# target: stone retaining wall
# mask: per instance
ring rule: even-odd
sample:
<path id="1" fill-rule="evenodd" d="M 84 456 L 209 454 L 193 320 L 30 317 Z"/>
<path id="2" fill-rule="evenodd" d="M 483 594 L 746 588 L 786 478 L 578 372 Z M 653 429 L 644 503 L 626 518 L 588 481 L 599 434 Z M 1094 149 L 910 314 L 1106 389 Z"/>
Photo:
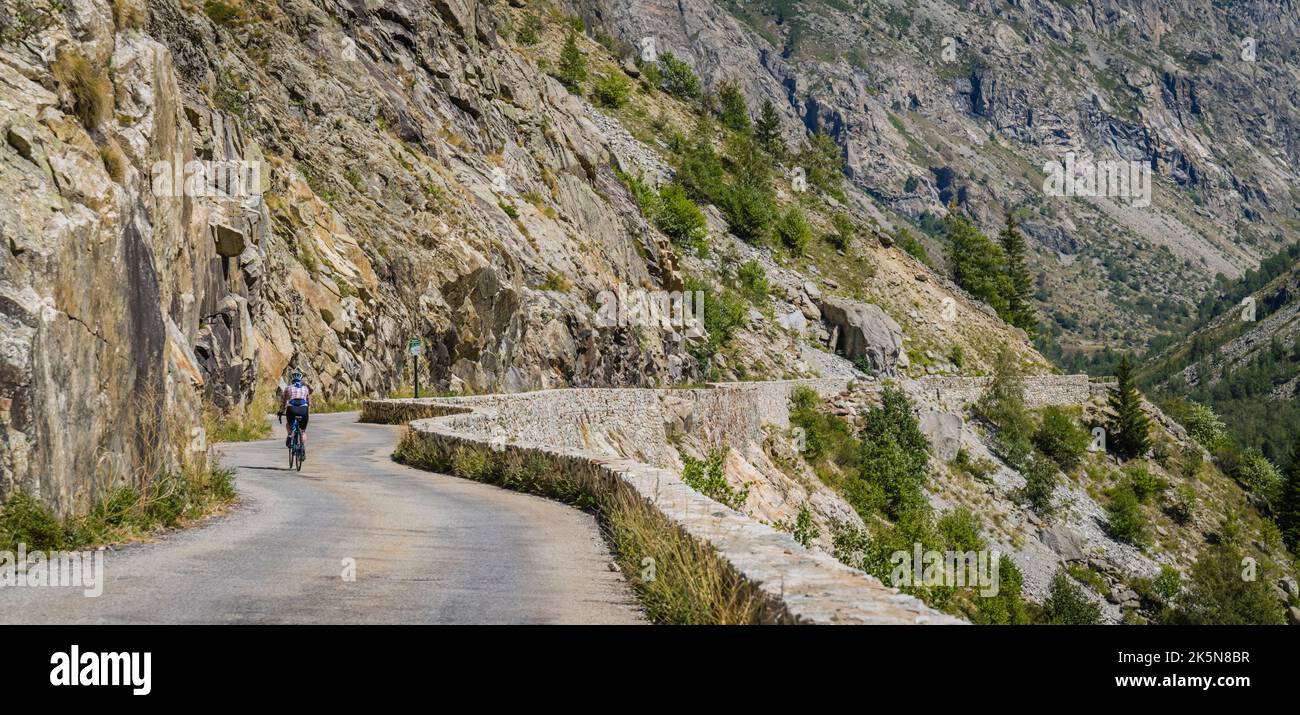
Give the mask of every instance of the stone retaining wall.
<path id="1" fill-rule="evenodd" d="M 807 550 L 788 535 L 721 505 L 687 486 L 674 471 L 582 447 L 584 420 L 598 420 L 606 427 L 615 421 L 625 429 L 659 430 L 666 440 L 665 422 L 671 422 L 664 404 L 691 405 L 693 423 L 706 433 L 734 442 L 761 428 L 761 414 L 788 414 L 788 394 L 796 385 L 806 384 L 826 394 L 843 390 L 846 380 L 729 384 L 696 390 L 576 389 L 478 397 L 365 401 L 362 419 L 369 421 L 411 420 L 412 436 L 445 455 L 459 448 L 491 449 L 508 458 L 544 458 L 553 473 L 559 473 L 598 493 L 625 489 L 694 540 L 710 546 L 725 563 L 769 600 L 768 619 L 772 622 L 872 624 L 962 623 L 823 553 Z M 492 436 L 498 421 L 513 431 L 508 441 Z"/>
<path id="2" fill-rule="evenodd" d="M 1026 406 L 1034 408 L 1052 405 L 1082 405 L 1098 395 L 1104 394 L 1107 383 L 1093 382 L 1087 374 L 1071 375 L 1041 375 L 1024 377 Z M 916 380 L 917 385 L 931 395 L 937 396 L 940 402 L 955 407 L 971 404 L 978 400 L 993 378 L 988 376 L 969 377 L 963 376 L 926 376 Z"/>
<path id="3" fill-rule="evenodd" d="M 491 449 L 508 457 L 545 459 L 553 473 L 563 474 L 593 491 L 627 490 L 690 537 L 713 548 L 722 560 L 769 599 L 772 622 L 845 623 L 961 623 L 823 553 L 806 549 L 788 535 L 723 506 L 687 486 L 668 466 L 669 435 L 678 430 L 700 438 L 707 444 L 741 444 L 762 439 L 764 425 L 788 428 L 790 392 L 803 384 L 828 397 L 846 390 L 848 378 L 716 384 L 700 389 L 576 388 L 510 394 L 445 398 L 370 400 L 363 403 L 362 421 L 396 423 L 409 422 L 414 436 L 445 455 L 460 448 Z M 1095 389 L 1086 376 L 1026 377 L 1026 400 L 1031 405 L 1080 404 L 1091 399 Z M 917 381 L 915 388 L 936 390 L 944 404 L 961 405 L 977 400 L 990 378 L 927 377 Z M 608 440 L 617 435 L 636 449 L 641 461 L 623 458 Z"/>

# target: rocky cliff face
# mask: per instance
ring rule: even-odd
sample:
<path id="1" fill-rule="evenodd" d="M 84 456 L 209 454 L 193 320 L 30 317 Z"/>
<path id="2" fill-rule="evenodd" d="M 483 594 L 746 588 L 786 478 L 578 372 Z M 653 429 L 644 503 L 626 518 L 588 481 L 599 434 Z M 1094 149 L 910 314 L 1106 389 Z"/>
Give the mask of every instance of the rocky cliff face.
<path id="1" fill-rule="evenodd" d="M 808 129 L 825 130 L 842 146 L 852 180 L 871 197 L 867 208 L 886 226 L 930 227 L 951 200 L 975 215 L 986 230 L 997 231 L 1005 211 L 1014 211 L 1037 248 L 1040 304 L 1063 345 L 1088 350 L 1102 343 L 1140 345 L 1187 313 L 1218 272 L 1233 277 L 1273 251 L 1295 225 L 1300 141 L 1300 99 L 1296 93 L 1300 19 L 1291 3 L 1271 0 L 1226 4 L 1205 0 L 994 3 L 977 0 L 878 2 L 684 0 L 580 0 L 572 4 L 587 18 L 634 49 L 648 40 L 690 63 L 711 86 L 725 80 L 736 83 L 755 105 L 770 99 L 782 114 L 789 141 L 798 144 Z M 1086 186 L 1055 197 L 1044 190 L 1048 161 L 1063 169 L 1068 157 L 1081 176 L 1090 162 L 1135 162 L 1153 175 L 1149 206 L 1142 194 L 1090 196 Z"/>
<path id="2" fill-rule="evenodd" d="M 599 339 L 584 294 L 544 288 L 556 274 L 590 292 L 616 285 L 672 285 L 676 279 L 663 239 L 647 229 L 611 171 L 607 143 L 578 99 L 501 47 L 495 28 L 499 8 L 459 2 L 208 3 L 205 11 L 188 3 L 76 0 L 64 10 L 36 1 L 9 6 L 0 59 L 0 231 L 5 249 L 0 260 L 0 495 L 27 488 L 65 510 L 85 506 L 95 491 L 138 470 L 165 422 L 188 435 L 205 403 L 236 408 L 275 383 L 290 365 L 304 370 L 325 398 L 381 393 L 411 380 L 403 350 L 408 337 L 424 338 L 428 368 L 424 382 L 443 389 L 508 390 L 568 384 L 631 384 L 670 377 L 661 340 Z"/>
<path id="3" fill-rule="evenodd" d="M 659 152 L 545 73 L 564 36 L 559 8 L 523 3 L 384 1 L 193 2 L 177 0 L 10 0 L 0 22 L 0 295 L 0 497 L 26 489 L 66 512 L 86 508 L 105 487 L 165 468 L 202 446 L 204 412 L 241 410 L 271 392 L 289 368 L 304 370 L 322 400 L 383 395 L 413 379 L 404 346 L 413 336 L 423 339 L 422 385 L 452 392 L 511 391 L 554 386 L 669 384 L 700 380 L 854 373 L 834 352 L 817 304 L 823 290 L 879 301 L 901 324 L 884 319 L 889 362 L 968 333 L 988 345 L 1017 341 L 1029 361 L 1041 360 L 999 321 L 900 251 L 863 239 L 821 279 L 734 238 L 710 208 L 710 257 L 683 256 L 649 223 L 617 172 L 663 180 L 670 172 Z M 599 317 L 602 293 L 681 290 L 683 267 L 707 279 L 730 273 L 744 257 L 762 262 L 773 281 L 774 311 L 751 308 L 736 330 L 731 359 L 697 360 L 683 325 L 654 329 Z M 513 40 L 529 12 L 550 16 L 543 44 L 526 50 Z M 916 306 L 956 302 L 955 318 L 942 325 Z M 652 91 L 639 99 L 661 114 L 688 110 Z M 618 63 L 601 45 L 581 36 L 581 50 L 592 62 Z M 971 348 L 969 362 L 978 367 L 988 350 Z M 880 266 L 880 281 L 857 270 Z"/>

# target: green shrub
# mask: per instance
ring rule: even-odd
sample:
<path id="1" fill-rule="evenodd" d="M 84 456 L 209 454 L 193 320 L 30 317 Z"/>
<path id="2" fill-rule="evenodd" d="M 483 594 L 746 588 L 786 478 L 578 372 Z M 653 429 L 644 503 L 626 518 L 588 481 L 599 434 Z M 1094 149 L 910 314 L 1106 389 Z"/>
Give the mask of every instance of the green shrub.
<path id="1" fill-rule="evenodd" d="M 843 202 L 847 199 L 843 189 L 844 175 L 844 152 L 833 138 L 819 130 L 811 138 L 808 146 L 797 158 L 797 164 L 804 168 L 808 183 Z"/>
<path id="2" fill-rule="evenodd" d="M 744 96 L 734 83 L 728 81 L 722 83 L 718 90 L 719 110 L 719 117 L 722 125 L 734 131 L 748 133 L 751 129 L 751 120 Z"/>
<path id="3" fill-rule="evenodd" d="M 1176 491 L 1168 509 L 1169 516 L 1177 523 L 1181 525 L 1190 524 L 1195 515 L 1196 495 L 1195 488 L 1189 484 L 1181 485 Z"/>
<path id="4" fill-rule="evenodd" d="M 824 237 L 826 241 L 839 250 L 846 250 L 856 233 L 856 228 L 850 216 L 843 212 L 837 212 L 831 218 L 832 227 L 833 231 Z"/>
<path id="5" fill-rule="evenodd" d="M 670 52 L 666 52 L 659 56 L 659 65 L 661 69 L 661 86 L 666 92 L 684 100 L 692 100 L 698 98 L 700 93 L 700 83 L 698 78 L 686 63 L 678 59 Z"/>
<path id="6" fill-rule="evenodd" d="M 536 44 L 539 40 L 539 36 L 542 25 L 541 19 L 534 13 L 531 12 L 526 14 L 516 33 L 515 39 L 519 44 L 527 46 Z"/>
<path id="7" fill-rule="evenodd" d="M 20 491 L 13 494 L 0 509 L 0 550 L 11 550 L 12 546 L 21 543 L 30 551 L 42 550 L 43 551 L 61 549 L 65 543 L 62 527 L 50 508 L 30 494 Z"/>
<path id="8" fill-rule="evenodd" d="M 860 436 L 859 479 L 862 485 L 871 485 L 879 489 L 884 501 L 883 510 L 892 518 L 897 518 L 907 510 L 927 505 L 923 490 L 928 472 L 928 441 L 920 431 L 909 400 L 902 390 L 891 384 L 882 389 L 880 406 L 870 408 L 864 416 L 864 425 Z M 870 493 L 870 490 L 859 490 L 856 494 L 860 496 Z"/>
<path id="9" fill-rule="evenodd" d="M 246 17 L 244 9 L 239 5 L 222 2 L 218 0 L 205 0 L 204 7 L 205 14 L 216 24 L 227 26 L 237 25 L 245 21 Z"/>
<path id="10" fill-rule="evenodd" d="M 790 419 L 791 425 L 803 430 L 803 455 L 808 464 L 817 464 L 828 457 L 841 466 L 850 467 L 856 464 L 857 454 L 857 441 L 848 424 L 843 418 L 823 410 L 821 399 L 813 389 L 805 386 L 796 386 L 791 393 L 791 408 Z"/>
<path id="11" fill-rule="evenodd" d="M 1140 503 L 1146 504 L 1151 497 L 1163 493 L 1169 486 L 1167 482 L 1154 473 L 1144 464 L 1139 463 L 1126 468 L 1128 479 L 1129 488 Z"/>
<path id="12" fill-rule="evenodd" d="M 1048 625 L 1095 625 L 1100 623 L 1101 614 L 1100 606 L 1087 596 L 1081 587 L 1063 570 L 1058 570 L 1051 580 L 1048 599 L 1043 603 L 1043 620 Z"/>
<path id="13" fill-rule="evenodd" d="M 764 303 L 768 297 L 769 283 L 762 265 L 756 260 L 751 259 L 740 266 L 737 272 L 737 279 L 741 292 L 753 303 Z"/>
<path id="14" fill-rule="evenodd" d="M 1052 498 L 1058 482 L 1058 468 L 1055 462 L 1041 453 L 1036 453 L 1026 461 L 1022 472 L 1026 482 L 1019 495 L 1036 513 L 1046 516 L 1053 512 Z"/>
<path id="15" fill-rule="evenodd" d="M 661 89 L 663 82 L 663 75 L 662 71 L 657 63 L 652 63 L 640 64 L 638 60 L 638 65 L 641 76 L 641 84 L 643 92 L 648 93 L 656 89 Z"/>
<path id="16" fill-rule="evenodd" d="M 643 173 L 635 176 L 619 171 L 617 175 L 628 189 L 640 209 L 643 216 L 651 220 L 657 220 L 662 205 L 660 193 L 644 179 Z"/>
<path id="17" fill-rule="evenodd" d="M 1152 582 L 1154 593 L 1166 603 L 1174 601 L 1181 590 L 1181 577 L 1178 570 L 1168 565 L 1162 565 L 1159 575 Z"/>
<path id="18" fill-rule="evenodd" d="M 1023 584 L 1023 574 L 1009 557 L 1002 555 L 1000 559 L 998 573 L 998 593 L 992 596 L 976 598 L 974 611 L 969 615 L 972 623 L 983 625 L 1018 625 L 1030 623 L 1031 618 L 1022 596 Z"/>
<path id="19" fill-rule="evenodd" d="M 950 349 L 948 355 L 949 361 L 956 367 L 960 369 L 964 366 L 965 360 L 965 355 L 963 346 L 959 345 L 953 345 Z"/>
<path id="20" fill-rule="evenodd" d="M 1188 401 L 1174 407 L 1172 416 L 1184 426 L 1192 438 L 1207 450 L 1213 452 L 1220 448 L 1229 439 L 1226 426 L 1215 412 L 1211 408 L 1196 402 Z"/>
<path id="21" fill-rule="evenodd" d="M 558 77 L 563 84 L 572 91 L 578 91 L 581 82 L 587 80 L 586 60 L 577 46 L 576 41 L 576 33 L 571 29 L 568 34 L 560 56 L 558 67 Z"/>
<path id="22" fill-rule="evenodd" d="M 1180 622 L 1197 625 L 1280 625 L 1284 622 L 1282 605 L 1272 592 L 1266 579 L 1246 580 L 1242 574 L 1242 553 L 1231 544 L 1219 544 L 1208 548 L 1202 552 L 1190 570 L 1188 590 L 1181 602 Z"/>
<path id="23" fill-rule="evenodd" d="M 1034 444 L 1042 452 L 1056 462 L 1062 471 L 1069 473 L 1078 466 L 1090 442 L 1089 432 L 1076 422 L 1075 418 L 1064 407 L 1050 406 L 1043 410 L 1040 423 L 1033 437 Z"/>
<path id="24" fill-rule="evenodd" d="M 708 335 L 707 341 L 696 357 L 708 357 L 725 345 L 729 343 L 736 330 L 744 324 L 748 310 L 747 302 L 734 291 L 723 288 L 719 289 L 700 279 L 693 277 L 687 277 L 684 290 L 688 292 L 701 291 L 704 296 L 703 322 Z"/>
<path id="25" fill-rule="evenodd" d="M 707 236 L 707 222 L 703 212 L 691 199 L 684 188 L 676 184 L 670 184 L 663 187 L 659 195 L 659 208 L 654 217 L 657 227 L 677 245 L 690 247 L 698 249 L 706 244 Z"/>
<path id="26" fill-rule="evenodd" d="M 981 535 L 981 522 L 970 510 L 963 507 L 959 507 L 943 515 L 936 523 L 936 527 L 947 549 L 960 552 L 983 550 L 987 545 L 985 539 Z"/>
<path id="27" fill-rule="evenodd" d="M 631 91 L 631 81 L 621 72 L 616 70 L 603 74 L 596 82 L 592 91 L 592 98 L 597 106 L 616 109 L 624 106 Z"/>
<path id="28" fill-rule="evenodd" d="M 811 230 L 807 218 L 802 209 L 797 206 L 792 206 L 783 213 L 776 225 L 776 231 L 783 244 L 797 254 L 801 255 L 805 253 L 811 236 Z"/>
<path id="29" fill-rule="evenodd" d="M 1140 501 L 1129 486 L 1122 486 L 1115 491 L 1107 508 L 1108 519 L 1107 530 L 1112 537 L 1143 548 L 1148 542 L 1145 519 L 1141 511 Z"/>
<path id="30" fill-rule="evenodd" d="M 813 542 L 820 537 L 820 530 L 814 522 L 808 505 L 804 503 L 799 510 L 792 530 L 792 534 L 796 541 L 806 548 L 810 548 Z"/>
<path id="31" fill-rule="evenodd" d="M 761 243 L 767 236 L 773 221 L 776 209 L 773 197 L 769 191 L 749 183 L 736 183 L 726 188 L 719 206 L 728 221 L 729 230 L 741 239 L 754 244 Z"/>
<path id="32" fill-rule="evenodd" d="M 950 463 L 952 467 L 960 472 L 964 473 L 979 481 L 988 482 L 992 474 L 997 471 L 997 466 L 993 461 L 986 459 L 972 459 L 968 451 L 962 446 Z"/>
<path id="33" fill-rule="evenodd" d="M 705 460 L 698 460 L 687 456 L 683 458 L 684 465 L 681 478 L 690 487 L 724 505 L 737 510 L 743 510 L 744 504 L 748 496 L 748 487 L 740 490 L 735 489 L 727 482 L 723 468 L 724 461 L 728 451 L 725 447 L 711 452 Z"/>
<path id="34" fill-rule="evenodd" d="M 1276 467 L 1257 450 L 1251 449 L 1242 454 L 1240 460 L 1232 471 L 1232 476 L 1245 487 L 1257 494 L 1271 500 L 1279 493 L 1282 483 L 1282 476 Z"/>
<path id="35" fill-rule="evenodd" d="M 923 244 L 904 227 L 899 227 L 894 236 L 895 242 L 907 253 L 911 255 L 927 265 L 931 265 L 930 258 Z"/>
<path id="36" fill-rule="evenodd" d="M 720 204 L 726 188 L 725 177 L 725 167 L 707 137 L 709 131 L 705 126 L 697 129 L 697 140 L 685 148 L 676 168 L 675 179 L 689 194 L 691 198 L 697 201 Z"/>

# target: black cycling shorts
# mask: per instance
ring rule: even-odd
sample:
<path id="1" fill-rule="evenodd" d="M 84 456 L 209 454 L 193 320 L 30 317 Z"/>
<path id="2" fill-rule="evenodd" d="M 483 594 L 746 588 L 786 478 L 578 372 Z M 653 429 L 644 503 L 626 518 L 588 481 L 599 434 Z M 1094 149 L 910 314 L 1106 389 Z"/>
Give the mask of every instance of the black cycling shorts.
<path id="1" fill-rule="evenodd" d="M 296 418 L 299 420 L 299 426 L 302 431 L 306 432 L 309 415 L 309 409 L 307 405 L 288 405 L 286 408 L 286 415 L 290 421 L 289 424 L 292 425 L 292 420 Z"/>

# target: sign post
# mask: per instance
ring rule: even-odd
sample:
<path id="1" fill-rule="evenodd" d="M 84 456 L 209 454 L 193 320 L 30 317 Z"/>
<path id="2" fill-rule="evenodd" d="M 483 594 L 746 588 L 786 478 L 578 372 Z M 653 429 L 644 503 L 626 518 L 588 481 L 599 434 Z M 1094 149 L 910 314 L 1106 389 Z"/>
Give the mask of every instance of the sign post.
<path id="1" fill-rule="evenodd" d="M 413 369 L 414 398 L 419 398 L 419 384 L 418 361 L 421 348 L 421 342 L 419 338 L 412 338 L 408 343 L 408 349 L 414 360 Z"/>

